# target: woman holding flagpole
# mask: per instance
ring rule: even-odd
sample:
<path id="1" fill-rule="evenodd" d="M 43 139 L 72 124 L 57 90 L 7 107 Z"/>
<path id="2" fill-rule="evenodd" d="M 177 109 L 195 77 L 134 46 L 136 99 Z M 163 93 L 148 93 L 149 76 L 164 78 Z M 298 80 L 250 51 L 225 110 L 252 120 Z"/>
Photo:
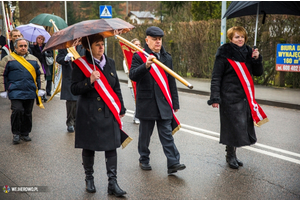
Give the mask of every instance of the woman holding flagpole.
<path id="1" fill-rule="evenodd" d="M 226 160 L 230 168 L 237 169 L 244 164 L 236 157 L 236 148 L 254 144 L 257 140 L 254 127 L 254 124 L 260 125 L 268 121 L 267 117 L 255 100 L 254 93 L 254 85 L 251 75 L 258 76 L 262 75 L 263 72 L 262 57 L 257 49 L 253 49 L 245 44 L 247 41 L 247 34 L 245 28 L 238 26 L 234 26 L 227 31 L 227 36 L 230 42 L 220 46 L 217 52 L 211 80 L 211 95 L 208 104 L 215 108 L 220 107 L 220 120 L 221 124 L 220 131 L 220 143 L 226 145 L 226 152 L 227 150 Z"/>
<path id="2" fill-rule="evenodd" d="M 117 153 L 116 149 L 121 146 L 121 125 L 120 118 L 124 116 L 126 110 L 124 106 L 119 81 L 115 67 L 115 62 L 104 54 L 104 38 L 99 34 L 95 34 L 82 38 L 82 44 L 86 51 L 86 55 L 73 62 L 71 91 L 74 95 L 78 95 L 75 132 L 75 148 L 82 148 L 82 155 L 83 165 L 85 172 L 86 190 L 90 193 L 96 192 L 93 174 L 94 170 L 93 168 L 95 151 L 105 151 L 106 165 L 108 179 L 108 193 L 117 196 L 122 196 L 127 193 L 118 186 L 117 179 Z"/>

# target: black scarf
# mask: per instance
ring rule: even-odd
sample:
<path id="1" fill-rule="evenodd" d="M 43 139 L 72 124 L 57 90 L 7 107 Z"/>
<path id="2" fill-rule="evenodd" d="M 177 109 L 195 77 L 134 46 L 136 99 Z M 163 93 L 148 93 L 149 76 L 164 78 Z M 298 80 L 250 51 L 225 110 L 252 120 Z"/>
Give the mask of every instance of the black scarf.
<path id="1" fill-rule="evenodd" d="M 248 52 L 248 50 L 245 44 L 241 47 L 240 47 L 237 45 L 233 43 L 230 43 L 230 44 L 233 48 L 235 51 L 236 51 L 246 60 Z"/>

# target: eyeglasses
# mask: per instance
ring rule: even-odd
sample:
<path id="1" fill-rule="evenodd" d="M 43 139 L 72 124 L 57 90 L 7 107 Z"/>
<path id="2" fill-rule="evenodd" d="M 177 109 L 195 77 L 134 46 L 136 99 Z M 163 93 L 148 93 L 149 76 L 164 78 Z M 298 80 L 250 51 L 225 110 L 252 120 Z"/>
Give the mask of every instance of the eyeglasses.
<path id="1" fill-rule="evenodd" d="M 25 47 L 26 49 L 27 45 L 20 45 L 18 46 L 22 48 L 23 47 Z"/>

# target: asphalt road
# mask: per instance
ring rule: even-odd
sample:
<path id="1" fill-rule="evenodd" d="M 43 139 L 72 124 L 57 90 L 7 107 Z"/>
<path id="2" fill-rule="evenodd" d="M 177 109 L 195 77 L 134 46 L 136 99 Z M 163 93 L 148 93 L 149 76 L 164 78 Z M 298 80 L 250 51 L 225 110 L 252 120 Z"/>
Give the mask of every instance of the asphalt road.
<path id="1" fill-rule="evenodd" d="M 225 162 L 225 147 L 218 142 L 219 124 L 219 114 L 217 109 L 207 106 L 207 96 L 179 92 L 181 109 L 177 112 L 177 116 L 182 125 L 182 129 L 174 135 L 176 145 L 181 155 L 181 160 L 188 168 L 171 176 L 167 175 L 167 163 L 156 130 L 153 135 L 150 143 L 152 171 L 142 171 L 137 164 L 139 156 L 137 151 L 138 125 L 132 124 L 133 104 L 131 94 L 126 84 L 121 83 L 125 105 L 128 110 L 126 115 L 122 120 L 124 124 L 124 129 L 134 140 L 124 149 L 118 149 L 118 183 L 128 193 L 124 199 L 243 199 L 300 199 L 300 137 L 299 110 L 288 109 L 261 105 L 271 121 L 256 130 L 259 143 L 250 147 L 240 148 L 236 151 L 238 156 L 245 164 L 237 170 L 230 169 Z M 0 98 L 0 185 L 14 187 L 27 186 L 38 187 L 39 192 L 0 192 L 0 200 L 53 199 L 115 199 L 115 197 L 107 194 L 107 179 L 103 152 L 96 152 L 94 170 L 96 193 L 92 194 L 85 192 L 84 170 L 81 164 L 81 149 L 74 149 L 74 133 L 67 133 L 65 122 L 66 111 L 65 106 L 65 101 L 60 101 L 58 96 L 50 102 L 45 104 L 45 111 L 34 105 L 33 120 L 32 141 L 16 145 L 12 145 L 12 136 L 10 128 L 10 101 Z"/>

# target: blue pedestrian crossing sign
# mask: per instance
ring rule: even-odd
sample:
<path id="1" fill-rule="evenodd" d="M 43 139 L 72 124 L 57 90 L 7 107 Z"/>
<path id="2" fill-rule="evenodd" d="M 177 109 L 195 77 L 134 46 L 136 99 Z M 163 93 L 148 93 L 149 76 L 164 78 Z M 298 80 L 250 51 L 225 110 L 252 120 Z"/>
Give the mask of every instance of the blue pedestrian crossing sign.
<path id="1" fill-rule="evenodd" d="M 112 7 L 107 5 L 101 5 L 100 8 L 100 18 L 112 18 Z"/>

